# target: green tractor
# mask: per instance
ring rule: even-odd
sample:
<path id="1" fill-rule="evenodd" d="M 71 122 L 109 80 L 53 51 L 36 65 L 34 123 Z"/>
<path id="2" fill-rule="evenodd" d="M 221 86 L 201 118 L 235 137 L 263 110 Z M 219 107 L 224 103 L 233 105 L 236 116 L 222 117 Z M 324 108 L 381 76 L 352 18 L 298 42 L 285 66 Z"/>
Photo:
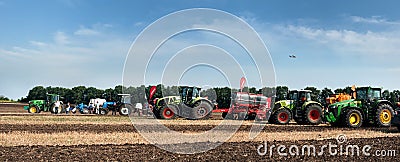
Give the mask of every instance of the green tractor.
<path id="1" fill-rule="evenodd" d="M 212 114 L 213 106 L 212 102 L 207 99 L 200 96 L 201 88 L 195 87 L 183 86 L 179 86 L 179 92 L 180 96 L 169 96 L 157 99 L 154 104 L 153 112 L 156 118 L 161 119 L 173 119 L 179 117 L 184 117 L 188 119 L 208 119 Z"/>
<path id="2" fill-rule="evenodd" d="M 328 108 L 325 113 L 325 118 L 327 122 L 334 126 L 344 126 L 354 128 L 360 127 L 364 124 L 366 125 L 373 124 L 380 127 L 386 127 L 390 126 L 391 120 L 394 113 L 393 106 L 388 100 L 383 100 L 382 97 L 381 88 L 361 87 L 357 87 L 353 93 L 357 93 L 354 95 L 355 99 L 346 100 L 341 102 L 337 102 L 328 106 Z"/>
<path id="3" fill-rule="evenodd" d="M 28 106 L 24 106 L 24 110 L 26 110 L 30 113 L 39 113 L 42 111 L 46 112 L 50 111 L 51 113 L 56 114 L 65 112 L 65 110 L 63 107 L 63 103 L 64 102 L 60 101 L 60 96 L 56 94 L 47 94 L 47 96 L 46 100 L 33 100 L 29 101 L 29 105 Z"/>
<path id="4" fill-rule="evenodd" d="M 311 90 L 291 90 L 289 93 L 288 100 L 282 100 L 275 103 L 272 113 L 272 115 L 269 119 L 269 123 L 280 124 L 288 124 L 291 119 L 294 119 L 298 124 L 305 125 L 319 125 L 322 121 L 323 106 L 319 103 L 311 100 Z"/>

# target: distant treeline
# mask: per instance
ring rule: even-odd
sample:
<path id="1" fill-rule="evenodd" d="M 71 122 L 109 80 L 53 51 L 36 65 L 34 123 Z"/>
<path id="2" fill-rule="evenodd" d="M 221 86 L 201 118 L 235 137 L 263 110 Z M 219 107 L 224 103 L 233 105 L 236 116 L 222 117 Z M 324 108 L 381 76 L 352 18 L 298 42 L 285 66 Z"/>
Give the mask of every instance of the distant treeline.
<path id="1" fill-rule="evenodd" d="M 37 86 L 31 89 L 26 97 L 18 100 L 21 102 L 27 102 L 31 100 L 46 99 L 46 93 L 53 94 L 59 94 L 64 102 L 77 103 L 88 103 L 91 98 L 103 98 L 109 101 L 120 101 L 118 94 L 126 93 L 132 95 L 131 101 L 134 103 L 144 101 L 148 98 L 150 86 L 128 87 L 123 87 L 121 84 L 113 88 L 109 88 L 104 90 L 93 87 L 78 86 L 71 89 L 60 87 L 50 87 Z M 217 103 L 221 107 L 229 107 L 231 100 L 230 101 L 231 94 L 240 90 L 236 89 L 232 89 L 228 87 L 217 87 L 212 89 L 202 90 L 201 96 L 206 97 L 210 100 Z M 261 89 L 245 87 L 242 91 L 247 92 L 261 94 L 268 97 L 274 97 L 275 101 L 286 99 L 289 89 L 287 86 L 278 86 L 275 88 L 269 87 L 265 87 Z M 351 87 L 340 88 L 333 90 L 326 88 L 320 90 L 315 87 L 306 87 L 305 90 L 312 90 L 312 100 L 321 102 L 322 104 L 326 104 L 326 98 L 335 93 L 344 93 L 351 94 Z M 160 98 L 164 96 L 179 95 L 178 88 L 177 86 L 166 86 L 159 84 L 153 98 Z M 398 102 L 400 94 L 400 90 L 395 90 L 391 92 L 387 90 L 383 90 L 383 96 L 384 98 L 393 102 Z"/>

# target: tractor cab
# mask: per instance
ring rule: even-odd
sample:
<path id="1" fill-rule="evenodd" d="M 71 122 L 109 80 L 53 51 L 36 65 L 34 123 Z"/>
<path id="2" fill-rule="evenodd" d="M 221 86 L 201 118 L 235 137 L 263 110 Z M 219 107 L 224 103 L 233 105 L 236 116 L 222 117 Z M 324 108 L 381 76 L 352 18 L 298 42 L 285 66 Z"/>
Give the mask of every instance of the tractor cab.
<path id="1" fill-rule="evenodd" d="M 362 87 L 361 87 L 358 87 L 356 90 L 356 98 L 357 100 L 366 101 L 373 101 L 380 100 L 382 96 L 381 95 L 381 88 Z"/>
<path id="2" fill-rule="evenodd" d="M 196 87 L 183 86 L 179 87 L 180 92 L 182 101 L 184 103 L 187 105 L 190 105 L 188 104 L 192 103 L 192 101 L 198 97 L 200 97 L 200 94 L 201 88 Z"/>
<path id="3" fill-rule="evenodd" d="M 118 94 L 118 95 L 120 99 L 120 104 L 131 104 L 131 94 Z"/>
<path id="4" fill-rule="evenodd" d="M 305 102 L 310 101 L 311 101 L 311 91 L 309 90 L 293 90 L 289 92 L 288 100 L 289 98 L 289 100 L 293 100 L 293 101 L 295 105 L 295 107 L 299 107 L 303 105 Z"/>
<path id="5" fill-rule="evenodd" d="M 47 106 L 50 106 L 54 103 L 60 101 L 60 96 L 56 94 L 47 94 L 46 102 Z"/>

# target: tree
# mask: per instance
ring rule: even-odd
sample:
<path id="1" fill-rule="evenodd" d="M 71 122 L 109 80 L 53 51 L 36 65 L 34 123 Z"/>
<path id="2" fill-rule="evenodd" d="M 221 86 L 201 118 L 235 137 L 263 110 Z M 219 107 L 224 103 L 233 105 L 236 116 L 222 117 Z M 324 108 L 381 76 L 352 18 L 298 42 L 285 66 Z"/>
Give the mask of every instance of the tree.
<path id="1" fill-rule="evenodd" d="M 382 98 L 386 100 L 390 100 L 390 94 L 389 90 L 384 90 L 382 93 Z"/>
<path id="2" fill-rule="evenodd" d="M 327 106 L 326 97 L 327 99 L 330 95 L 334 94 L 331 89 L 327 88 L 326 86 L 325 88 L 321 90 L 321 92 L 319 96 L 319 101 L 325 105 L 326 106 Z"/>
<path id="3" fill-rule="evenodd" d="M 46 98 L 46 89 L 42 86 L 37 86 L 35 87 L 28 92 L 27 100 L 29 101 L 32 100 L 45 100 Z"/>
<path id="4" fill-rule="evenodd" d="M 288 91 L 289 91 L 288 87 L 284 86 L 277 86 L 276 89 L 276 97 L 275 101 L 278 101 L 287 99 Z"/>

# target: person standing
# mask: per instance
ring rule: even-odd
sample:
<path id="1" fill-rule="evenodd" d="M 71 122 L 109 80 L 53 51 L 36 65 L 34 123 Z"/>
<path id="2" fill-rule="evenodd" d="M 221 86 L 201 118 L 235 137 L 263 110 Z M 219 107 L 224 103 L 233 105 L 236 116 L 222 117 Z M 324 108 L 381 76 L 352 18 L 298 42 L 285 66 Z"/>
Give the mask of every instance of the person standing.
<path id="1" fill-rule="evenodd" d="M 94 113 L 99 114 L 99 111 L 100 105 L 98 101 L 97 102 L 95 106 L 96 108 L 96 112 Z"/>

